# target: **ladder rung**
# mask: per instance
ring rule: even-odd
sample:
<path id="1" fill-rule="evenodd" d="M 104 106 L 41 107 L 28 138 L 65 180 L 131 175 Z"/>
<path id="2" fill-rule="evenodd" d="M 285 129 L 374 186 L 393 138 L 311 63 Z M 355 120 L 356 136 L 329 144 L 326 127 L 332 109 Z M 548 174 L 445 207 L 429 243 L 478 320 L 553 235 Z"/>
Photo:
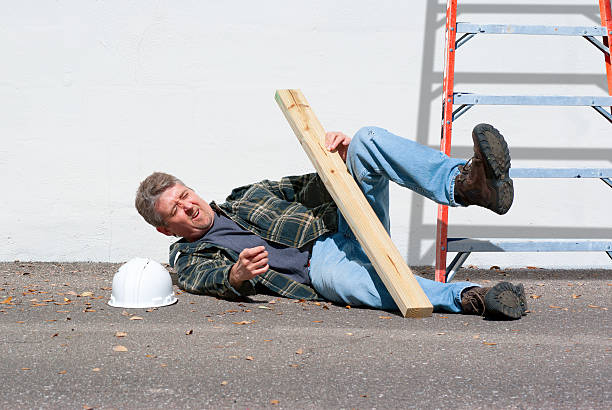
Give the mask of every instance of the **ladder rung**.
<path id="1" fill-rule="evenodd" d="M 511 34 L 534 35 L 551 35 L 574 36 L 606 36 L 606 28 L 601 26 L 557 26 L 535 25 L 512 25 L 490 24 L 457 23 L 456 28 L 456 33 L 485 34 Z"/>
<path id="2" fill-rule="evenodd" d="M 612 96 L 595 97 L 591 96 L 539 96 L 517 95 L 513 96 L 499 95 L 490 95 L 466 93 L 454 93 L 454 104 L 479 105 L 521 105 L 562 106 L 597 106 L 601 107 L 606 106 L 612 106 Z"/>
<path id="3" fill-rule="evenodd" d="M 612 239 L 602 240 L 585 239 L 581 240 L 559 239 L 519 239 L 497 238 L 471 239 L 472 238 L 448 238 L 447 248 L 449 252 L 554 252 L 577 251 L 604 251 L 608 252 L 612 251 Z"/>
<path id="4" fill-rule="evenodd" d="M 510 168 L 510 177 L 515 178 L 612 178 L 612 168 Z"/>

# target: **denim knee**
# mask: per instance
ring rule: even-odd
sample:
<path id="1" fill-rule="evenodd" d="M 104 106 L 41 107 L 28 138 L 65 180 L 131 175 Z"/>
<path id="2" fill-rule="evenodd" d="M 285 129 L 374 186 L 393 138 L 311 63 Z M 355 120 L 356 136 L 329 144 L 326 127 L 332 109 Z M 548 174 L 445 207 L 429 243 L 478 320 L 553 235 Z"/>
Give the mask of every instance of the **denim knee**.
<path id="1" fill-rule="evenodd" d="M 358 144 L 363 144 L 372 139 L 376 132 L 382 130 L 382 128 L 371 126 L 366 126 L 361 128 L 357 131 L 353 137 L 351 144 L 355 142 Z"/>
<path id="2" fill-rule="evenodd" d="M 377 127 L 370 126 L 366 126 L 359 129 L 354 135 L 349 146 L 347 153 L 347 158 L 354 158 L 357 152 L 361 151 L 365 148 L 366 151 L 370 151 L 366 148 L 372 139 L 381 128 Z"/>

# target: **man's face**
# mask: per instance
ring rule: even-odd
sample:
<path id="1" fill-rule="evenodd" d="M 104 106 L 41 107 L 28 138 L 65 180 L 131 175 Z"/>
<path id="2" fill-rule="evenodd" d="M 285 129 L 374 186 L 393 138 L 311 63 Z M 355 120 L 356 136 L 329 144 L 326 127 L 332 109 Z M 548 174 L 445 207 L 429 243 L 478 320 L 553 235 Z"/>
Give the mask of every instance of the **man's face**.
<path id="1" fill-rule="evenodd" d="M 199 239 L 212 227 L 214 219 L 214 212 L 207 202 L 202 199 L 192 190 L 181 184 L 176 184 L 163 192 L 155 204 L 155 209 L 162 217 L 165 223 L 164 227 L 157 227 L 158 231 L 167 235 L 174 235 L 182 237 L 191 242 Z"/>

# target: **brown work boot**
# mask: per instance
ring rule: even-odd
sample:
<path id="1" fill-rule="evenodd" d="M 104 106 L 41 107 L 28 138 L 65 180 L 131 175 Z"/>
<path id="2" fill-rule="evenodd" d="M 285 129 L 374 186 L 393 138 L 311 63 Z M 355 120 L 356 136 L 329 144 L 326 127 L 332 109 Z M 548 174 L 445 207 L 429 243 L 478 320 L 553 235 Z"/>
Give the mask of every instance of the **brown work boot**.
<path id="1" fill-rule="evenodd" d="M 514 195 L 513 182 L 509 176 L 510 164 L 511 160 L 507 144 L 499 131 L 489 124 L 479 124 L 474 129 L 472 135 L 474 143 L 474 155 L 464 166 L 460 166 L 461 173 L 456 177 L 454 192 L 456 202 L 464 206 L 475 205 L 487 208 L 501 215 L 506 213 L 512 205 Z"/>
<path id="2" fill-rule="evenodd" d="M 489 319 L 504 320 L 510 320 L 517 319 L 526 314 L 526 301 L 522 284 L 515 286 L 508 282 L 500 282 L 491 288 L 475 287 L 466 289 L 462 294 L 461 302 L 463 314 L 472 314 L 484 316 Z"/>

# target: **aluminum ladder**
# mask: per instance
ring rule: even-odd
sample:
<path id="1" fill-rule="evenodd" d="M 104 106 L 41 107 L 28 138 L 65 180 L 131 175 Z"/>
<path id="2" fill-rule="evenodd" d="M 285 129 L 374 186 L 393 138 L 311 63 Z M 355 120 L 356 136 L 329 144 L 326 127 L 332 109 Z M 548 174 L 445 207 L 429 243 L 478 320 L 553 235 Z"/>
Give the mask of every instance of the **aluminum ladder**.
<path id="1" fill-rule="evenodd" d="M 612 69 L 610 57 L 612 49 L 612 21 L 610 0 L 599 0 L 601 26 L 581 26 L 577 27 L 557 26 L 527 25 L 474 24 L 457 22 L 457 0 L 447 0 L 445 54 L 443 87 L 442 134 L 440 150 L 449 156 L 451 149 L 452 123 L 476 105 L 513 105 L 584 106 L 591 107 L 612 124 L 612 114 L 609 110 L 612 106 Z M 609 96 L 567 96 L 489 95 L 454 92 L 455 58 L 456 50 L 474 37 L 488 34 L 507 35 L 532 35 L 581 36 L 604 53 Z M 612 240 L 574 240 L 542 239 L 538 240 L 520 239 L 486 239 L 448 238 L 448 206 L 438 205 L 436 244 L 436 256 L 435 279 L 441 282 L 449 282 L 465 261 L 471 252 L 518 252 L 605 251 L 612 259 Z M 511 178 L 598 178 L 612 188 L 612 169 L 587 168 L 571 169 L 530 168 L 518 169 L 511 168 L 510 173 Z M 447 266 L 447 252 L 457 252 L 456 258 Z M 596 37 L 603 37 L 602 42 Z M 457 38 L 458 33 L 463 35 Z"/>

